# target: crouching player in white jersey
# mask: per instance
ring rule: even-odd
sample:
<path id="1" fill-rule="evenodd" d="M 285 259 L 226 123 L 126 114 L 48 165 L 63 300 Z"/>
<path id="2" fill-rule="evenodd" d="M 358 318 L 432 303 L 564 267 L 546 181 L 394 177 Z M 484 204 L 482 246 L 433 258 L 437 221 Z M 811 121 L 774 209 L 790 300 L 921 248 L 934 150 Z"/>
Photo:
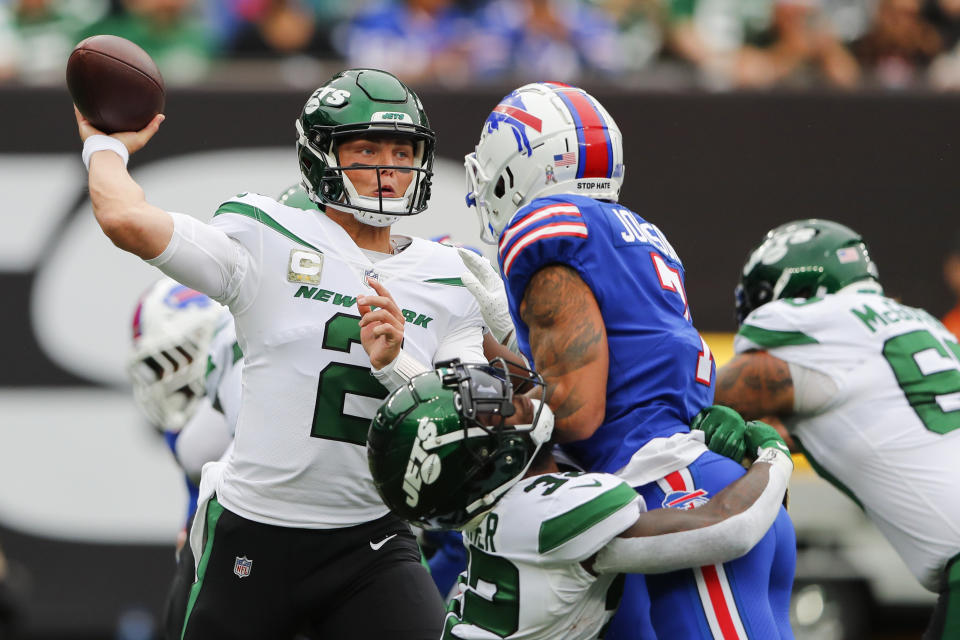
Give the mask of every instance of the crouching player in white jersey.
<path id="1" fill-rule="evenodd" d="M 660 572 L 727 561 L 745 554 L 763 536 L 777 516 L 793 465 L 786 446 L 774 428 L 755 422 L 746 430 L 748 445 L 759 458 L 746 475 L 695 509 L 662 509 L 646 512 L 643 498 L 619 477 L 603 473 L 560 472 L 552 454 L 553 415 L 548 406 L 526 396 L 513 396 L 511 375 L 496 361 L 490 365 L 442 363 L 436 371 L 418 376 L 386 398 L 371 425 L 367 443 L 370 468 L 380 495 L 397 515 L 426 528 L 462 528 L 470 559 L 458 595 L 451 604 L 443 637 L 477 640 L 512 639 L 597 639 L 619 603 L 623 572 Z M 722 407 L 716 422 L 744 422 L 736 413 Z M 544 384 L 538 375 L 528 371 L 527 381 L 538 386 Z"/>
<path id="2" fill-rule="evenodd" d="M 374 70 L 349 70 L 335 76 L 311 95 L 297 120 L 297 147 L 304 188 L 323 211 L 305 212 L 256 194 L 244 194 L 222 204 L 209 224 L 150 205 L 125 168 L 126 153 L 140 149 L 159 128 L 161 115 L 140 132 L 103 136 L 77 113 L 89 174 L 90 195 L 98 223 L 114 244 L 145 259 L 179 281 L 227 305 L 234 316 L 238 340 L 244 356 L 242 398 L 233 448 L 225 462 L 204 467 L 199 509 L 189 538 L 198 563 L 182 628 L 173 631 L 183 638 L 289 638 L 302 628 L 321 638 L 434 638 L 441 634 L 443 603 L 421 563 L 415 539 L 406 524 L 391 514 L 377 495 L 365 459 L 368 422 L 389 389 L 434 361 L 455 357 L 482 361 L 482 320 L 473 297 L 459 284 L 464 268 L 454 248 L 389 233 L 396 216 L 417 214 L 427 207 L 435 140 L 418 98 L 393 75 Z M 359 307 L 368 313 L 363 328 Z"/>
<path id="3" fill-rule="evenodd" d="M 960 638 L 960 503 L 956 493 L 960 480 L 960 348 L 955 337 L 925 310 L 905 306 L 883 295 L 876 268 L 859 233 L 828 220 L 809 219 L 785 224 L 770 231 L 746 262 L 737 291 L 737 313 L 741 325 L 735 341 L 736 358 L 719 370 L 715 402 L 732 406 L 746 417 L 779 416 L 799 451 L 804 451 L 819 474 L 856 500 L 924 587 L 941 595 L 924 640 Z M 733 424 L 707 430 L 710 448 L 736 458 L 743 450 L 741 433 Z"/>

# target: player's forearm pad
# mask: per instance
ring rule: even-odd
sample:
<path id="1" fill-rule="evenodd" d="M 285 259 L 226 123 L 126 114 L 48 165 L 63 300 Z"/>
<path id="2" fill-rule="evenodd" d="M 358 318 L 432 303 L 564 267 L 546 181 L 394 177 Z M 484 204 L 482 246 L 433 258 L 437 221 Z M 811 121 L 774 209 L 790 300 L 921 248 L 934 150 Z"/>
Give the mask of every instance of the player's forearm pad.
<path id="1" fill-rule="evenodd" d="M 593 569 L 598 573 L 662 573 L 679 569 L 727 562 L 745 554 L 757 544 L 777 517 L 793 467 L 790 456 L 774 448 L 764 448 L 754 464 L 770 464 L 768 484 L 753 504 L 742 512 L 710 526 L 660 536 L 615 538 L 598 552 Z"/>

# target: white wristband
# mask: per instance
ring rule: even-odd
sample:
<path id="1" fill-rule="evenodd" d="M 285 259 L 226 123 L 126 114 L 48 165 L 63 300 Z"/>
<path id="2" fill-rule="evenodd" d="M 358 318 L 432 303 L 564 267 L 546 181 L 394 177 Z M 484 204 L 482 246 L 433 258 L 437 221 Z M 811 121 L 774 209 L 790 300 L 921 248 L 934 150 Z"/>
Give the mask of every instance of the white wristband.
<path id="1" fill-rule="evenodd" d="M 392 391 L 405 384 L 416 375 L 431 371 L 432 369 L 401 349 L 398 356 L 390 363 L 379 370 L 371 370 L 374 376 L 388 391 Z"/>
<path id="2" fill-rule="evenodd" d="M 82 161 L 89 172 L 90 157 L 96 152 L 106 150 L 113 151 L 122 158 L 125 167 L 129 159 L 129 153 L 125 145 L 119 140 L 109 136 L 96 134 L 90 136 L 85 140 L 82 153 Z"/>

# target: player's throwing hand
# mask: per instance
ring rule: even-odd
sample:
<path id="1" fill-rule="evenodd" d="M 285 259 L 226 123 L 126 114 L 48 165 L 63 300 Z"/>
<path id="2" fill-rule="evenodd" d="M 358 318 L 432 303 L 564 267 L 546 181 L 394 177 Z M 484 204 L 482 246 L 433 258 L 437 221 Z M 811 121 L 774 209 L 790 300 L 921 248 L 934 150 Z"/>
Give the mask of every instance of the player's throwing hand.
<path id="1" fill-rule="evenodd" d="M 158 130 L 165 118 L 164 114 L 157 114 L 146 127 L 136 132 L 120 132 L 109 135 L 124 144 L 130 154 L 142 149 Z M 107 134 L 95 128 L 79 111 L 75 105 L 74 110 L 81 140 L 85 142 L 90 136 Z"/>
<path id="2" fill-rule="evenodd" d="M 373 368 L 378 370 L 391 363 L 399 355 L 402 344 L 405 320 L 400 309 L 387 289 L 375 279 L 367 278 L 368 283 L 378 295 L 362 295 L 357 297 L 357 304 L 361 317 L 359 324 L 361 331 L 361 344 L 369 355 Z"/>

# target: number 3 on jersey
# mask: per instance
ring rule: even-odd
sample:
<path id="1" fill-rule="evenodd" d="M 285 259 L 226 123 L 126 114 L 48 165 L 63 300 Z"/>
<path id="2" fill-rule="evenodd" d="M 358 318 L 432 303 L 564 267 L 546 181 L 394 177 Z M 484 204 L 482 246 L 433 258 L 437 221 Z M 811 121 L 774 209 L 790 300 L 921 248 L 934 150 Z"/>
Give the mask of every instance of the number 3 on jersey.
<path id="1" fill-rule="evenodd" d="M 683 304 L 683 316 L 687 321 L 691 321 L 691 316 L 684 286 L 678 270 L 668 266 L 662 256 L 652 251 L 650 255 L 661 286 L 665 290 L 672 291 L 678 294 Z M 701 335 L 700 339 L 702 347 L 699 353 L 696 365 L 695 378 L 698 383 L 710 386 L 713 369 L 713 357 L 709 347 Z"/>
<path id="2" fill-rule="evenodd" d="M 320 373 L 311 432 L 312 437 L 342 441 L 365 446 L 371 418 L 346 413 L 347 394 L 383 400 L 389 393 L 372 375 L 369 367 L 331 362 Z M 359 316 L 337 313 L 326 323 L 322 345 L 324 349 L 349 353 L 353 343 L 360 344 Z"/>

